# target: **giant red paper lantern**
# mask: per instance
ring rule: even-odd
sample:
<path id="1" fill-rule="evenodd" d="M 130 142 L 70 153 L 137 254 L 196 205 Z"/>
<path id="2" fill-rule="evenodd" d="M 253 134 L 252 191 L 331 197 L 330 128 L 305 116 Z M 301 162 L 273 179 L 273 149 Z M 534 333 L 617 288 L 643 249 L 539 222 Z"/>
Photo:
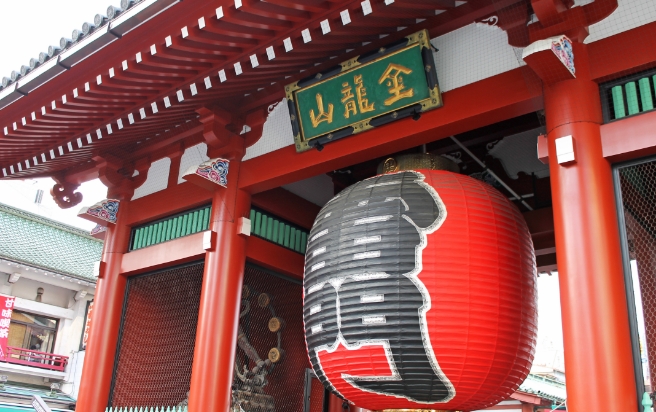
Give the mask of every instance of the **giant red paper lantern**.
<path id="1" fill-rule="evenodd" d="M 537 330 L 535 258 L 531 238 L 523 218 L 515 206 L 491 186 L 466 176 L 444 171 L 420 170 L 380 175 L 355 184 L 341 192 L 323 207 L 310 233 L 306 255 L 304 286 L 304 317 L 309 357 L 317 377 L 333 392 L 360 407 L 372 410 L 400 409 L 476 410 L 491 406 L 509 397 L 523 381 L 529 372 L 533 357 Z"/>

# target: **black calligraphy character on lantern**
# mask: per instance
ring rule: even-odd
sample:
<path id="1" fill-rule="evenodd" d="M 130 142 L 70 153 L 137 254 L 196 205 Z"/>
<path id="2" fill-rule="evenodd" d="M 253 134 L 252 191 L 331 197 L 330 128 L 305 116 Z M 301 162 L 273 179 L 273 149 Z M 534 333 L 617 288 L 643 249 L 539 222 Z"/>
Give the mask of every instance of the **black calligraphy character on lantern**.
<path id="1" fill-rule="evenodd" d="M 424 175 L 412 170 L 398 173 L 382 175 L 358 183 L 346 189 L 334 198 L 321 210 L 310 233 L 306 255 L 305 276 L 304 318 L 310 359 L 317 377 L 335 392 L 339 393 L 326 377 L 320 362 L 321 352 L 333 352 L 340 343 L 350 350 L 375 345 L 384 347 L 391 374 L 342 374 L 343 378 L 352 385 L 365 391 L 405 398 L 420 403 L 447 402 L 455 396 L 455 389 L 440 368 L 433 352 L 427 328 L 426 313 L 431 308 L 431 298 L 425 286 L 417 276 L 422 271 L 422 252 L 427 244 L 427 235 L 438 229 L 446 217 L 446 209 L 436 191 L 423 181 Z"/>

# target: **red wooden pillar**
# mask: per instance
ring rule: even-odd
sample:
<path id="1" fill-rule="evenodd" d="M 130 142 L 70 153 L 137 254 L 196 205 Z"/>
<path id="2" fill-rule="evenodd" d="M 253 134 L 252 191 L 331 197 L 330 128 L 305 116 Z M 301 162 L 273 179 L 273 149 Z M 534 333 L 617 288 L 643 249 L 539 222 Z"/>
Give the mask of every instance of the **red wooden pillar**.
<path id="1" fill-rule="evenodd" d="M 94 299 L 93 321 L 90 331 L 89 339 L 86 351 L 76 410 L 80 412 L 103 412 L 108 404 L 110 388 L 113 372 L 127 278 L 121 274 L 122 255 L 127 252 L 130 238 L 130 227 L 124 223 L 128 220 L 130 201 L 127 195 L 120 203 L 116 224 L 108 224 L 104 245 L 102 259 L 104 266 L 101 270 Z"/>
<path id="2" fill-rule="evenodd" d="M 602 120 L 601 105 L 598 85 L 590 79 L 586 46 L 580 43 L 573 43 L 577 78 L 560 79 L 553 82 L 545 81 L 545 108 L 547 125 L 556 246 L 558 265 L 563 324 L 565 363 L 567 377 L 568 411 L 581 412 L 604 410 L 633 412 L 638 410 L 636 388 L 631 350 L 629 325 L 611 166 L 602 154 L 600 127 Z M 574 138 L 575 161 L 560 164 L 556 152 L 556 140 L 570 135 Z M 526 59 L 530 66 L 543 75 L 562 69 L 560 60 L 551 59 L 551 67 L 544 61 Z"/>
<path id="3" fill-rule="evenodd" d="M 239 161 L 243 155 L 243 139 L 237 137 L 233 139 L 242 147 L 232 157 L 227 188 L 217 186 L 213 195 L 211 222 L 211 230 L 217 234 L 212 249 L 207 252 L 206 256 L 197 330 L 189 400 L 189 412 L 228 411 L 230 407 L 234 360 L 235 356 L 246 251 L 246 236 L 238 233 L 239 218 L 250 216 L 250 195 L 238 189 Z"/>

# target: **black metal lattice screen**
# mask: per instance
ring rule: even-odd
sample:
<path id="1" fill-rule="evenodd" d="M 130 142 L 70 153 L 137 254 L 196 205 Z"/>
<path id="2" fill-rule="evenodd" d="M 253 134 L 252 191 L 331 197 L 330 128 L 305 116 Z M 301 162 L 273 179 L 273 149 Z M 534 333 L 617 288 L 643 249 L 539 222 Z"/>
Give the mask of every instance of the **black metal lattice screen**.
<path id="1" fill-rule="evenodd" d="M 651 377 L 656 373 L 656 160 L 645 161 L 617 167 L 616 181 L 619 186 L 620 201 L 623 212 L 620 220 L 625 248 L 626 281 L 629 294 L 629 309 L 632 314 L 632 322 L 636 363 L 642 375 L 647 393 L 652 391 Z"/>
<path id="2" fill-rule="evenodd" d="M 243 287 L 233 389 L 233 411 L 258 412 L 303 412 L 304 402 L 305 373 L 309 363 L 305 347 L 302 313 L 302 287 L 300 283 L 283 278 L 256 267 L 247 265 Z"/>
<path id="3" fill-rule="evenodd" d="M 176 405 L 186 399 L 189 391 L 204 263 L 201 262 L 130 278 L 128 284 L 111 395 L 110 406 L 119 407 L 149 407 L 159 405 Z"/>

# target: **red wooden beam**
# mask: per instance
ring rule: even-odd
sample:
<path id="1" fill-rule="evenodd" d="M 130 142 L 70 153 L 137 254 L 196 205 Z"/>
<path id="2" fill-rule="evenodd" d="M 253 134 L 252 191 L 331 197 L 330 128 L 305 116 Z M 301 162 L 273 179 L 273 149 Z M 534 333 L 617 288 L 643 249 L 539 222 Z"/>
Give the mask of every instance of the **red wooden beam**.
<path id="1" fill-rule="evenodd" d="M 613 163 L 629 160 L 656 154 L 656 140 L 653 132 L 656 121 L 656 112 L 649 112 L 636 115 L 601 125 L 601 135 L 603 156 Z M 544 163 L 548 163 L 549 154 L 546 144 L 546 138 L 541 136 L 538 145 L 538 156 Z"/>
<path id="2" fill-rule="evenodd" d="M 419 121 L 406 119 L 326 145 L 323 151 L 310 151 L 297 154 L 293 145 L 244 162 L 240 178 L 240 187 L 255 193 L 267 190 L 292 182 L 406 149 L 534 111 L 542 108 L 541 86 L 534 74 L 528 68 L 520 68 L 447 92 L 443 94 L 444 104 L 442 108 L 425 113 Z"/>
<path id="3" fill-rule="evenodd" d="M 628 160 L 651 155 L 656 153 L 656 137 L 654 133 L 656 122 L 656 112 L 651 112 L 633 116 L 606 124 L 601 126 L 601 133 L 603 156 L 613 162 Z"/>
<path id="4" fill-rule="evenodd" d="M 204 259 L 205 255 L 205 251 L 203 248 L 203 239 L 204 233 L 202 232 L 173 240 L 130 252 L 123 255 L 121 267 L 121 274 L 129 276 L 189 262 Z"/>
<path id="5" fill-rule="evenodd" d="M 258 265 L 275 271 L 302 280 L 304 271 L 304 255 L 282 247 L 258 237 L 250 236 L 247 242 L 247 249 L 246 256 L 248 260 Z"/>
<path id="6" fill-rule="evenodd" d="M 276 216 L 307 229 L 311 228 L 317 215 L 322 208 L 282 188 L 275 188 L 270 190 L 253 195 L 251 201 L 253 205 L 271 213 Z"/>
<path id="7" fill-rule="evenodd" d="M 518 400 L 523 403 L 527 403 L 533 405 L 543 406 L 549 404 L 548 401 L 543 400 L 543 399 L 536 395 L 520 392 L 519 391 L 514 393 L 509 397 L 512 399 Z"/>
<path id="8" fill-rule="evenodd" d="M 124 254 L 122 259 L 121 270 L 122 275 L 130 276 L 197 260 L 204 259 L 206 252 L 203 248 L 203 232 L 181 238 L 151 246 Z M 247 243 L 246 256 L 248 260 L 258 265 L 298 279 L 302 279 L 304 268 L 304 255 L 297 253 L 255 236 L 249 236 Z"/>
<path id="9" fill-rule="evenodd" d="M 132 201 L 132 206 L 130 210 L 130 214 L 127 220 L 127 225 L 134 226 L 171 215 L 199 206 L 210 203 L 212 198 L 212 193 L 193 184 L 189 183 L 182 183 L 139 199 Z"/>
<path id="10" fill-rule="evenodd" d="M 656 66 L 656 21 L 587 45 L 590 62 L 590 70 L 593 80 L 601 82 Z"/>

